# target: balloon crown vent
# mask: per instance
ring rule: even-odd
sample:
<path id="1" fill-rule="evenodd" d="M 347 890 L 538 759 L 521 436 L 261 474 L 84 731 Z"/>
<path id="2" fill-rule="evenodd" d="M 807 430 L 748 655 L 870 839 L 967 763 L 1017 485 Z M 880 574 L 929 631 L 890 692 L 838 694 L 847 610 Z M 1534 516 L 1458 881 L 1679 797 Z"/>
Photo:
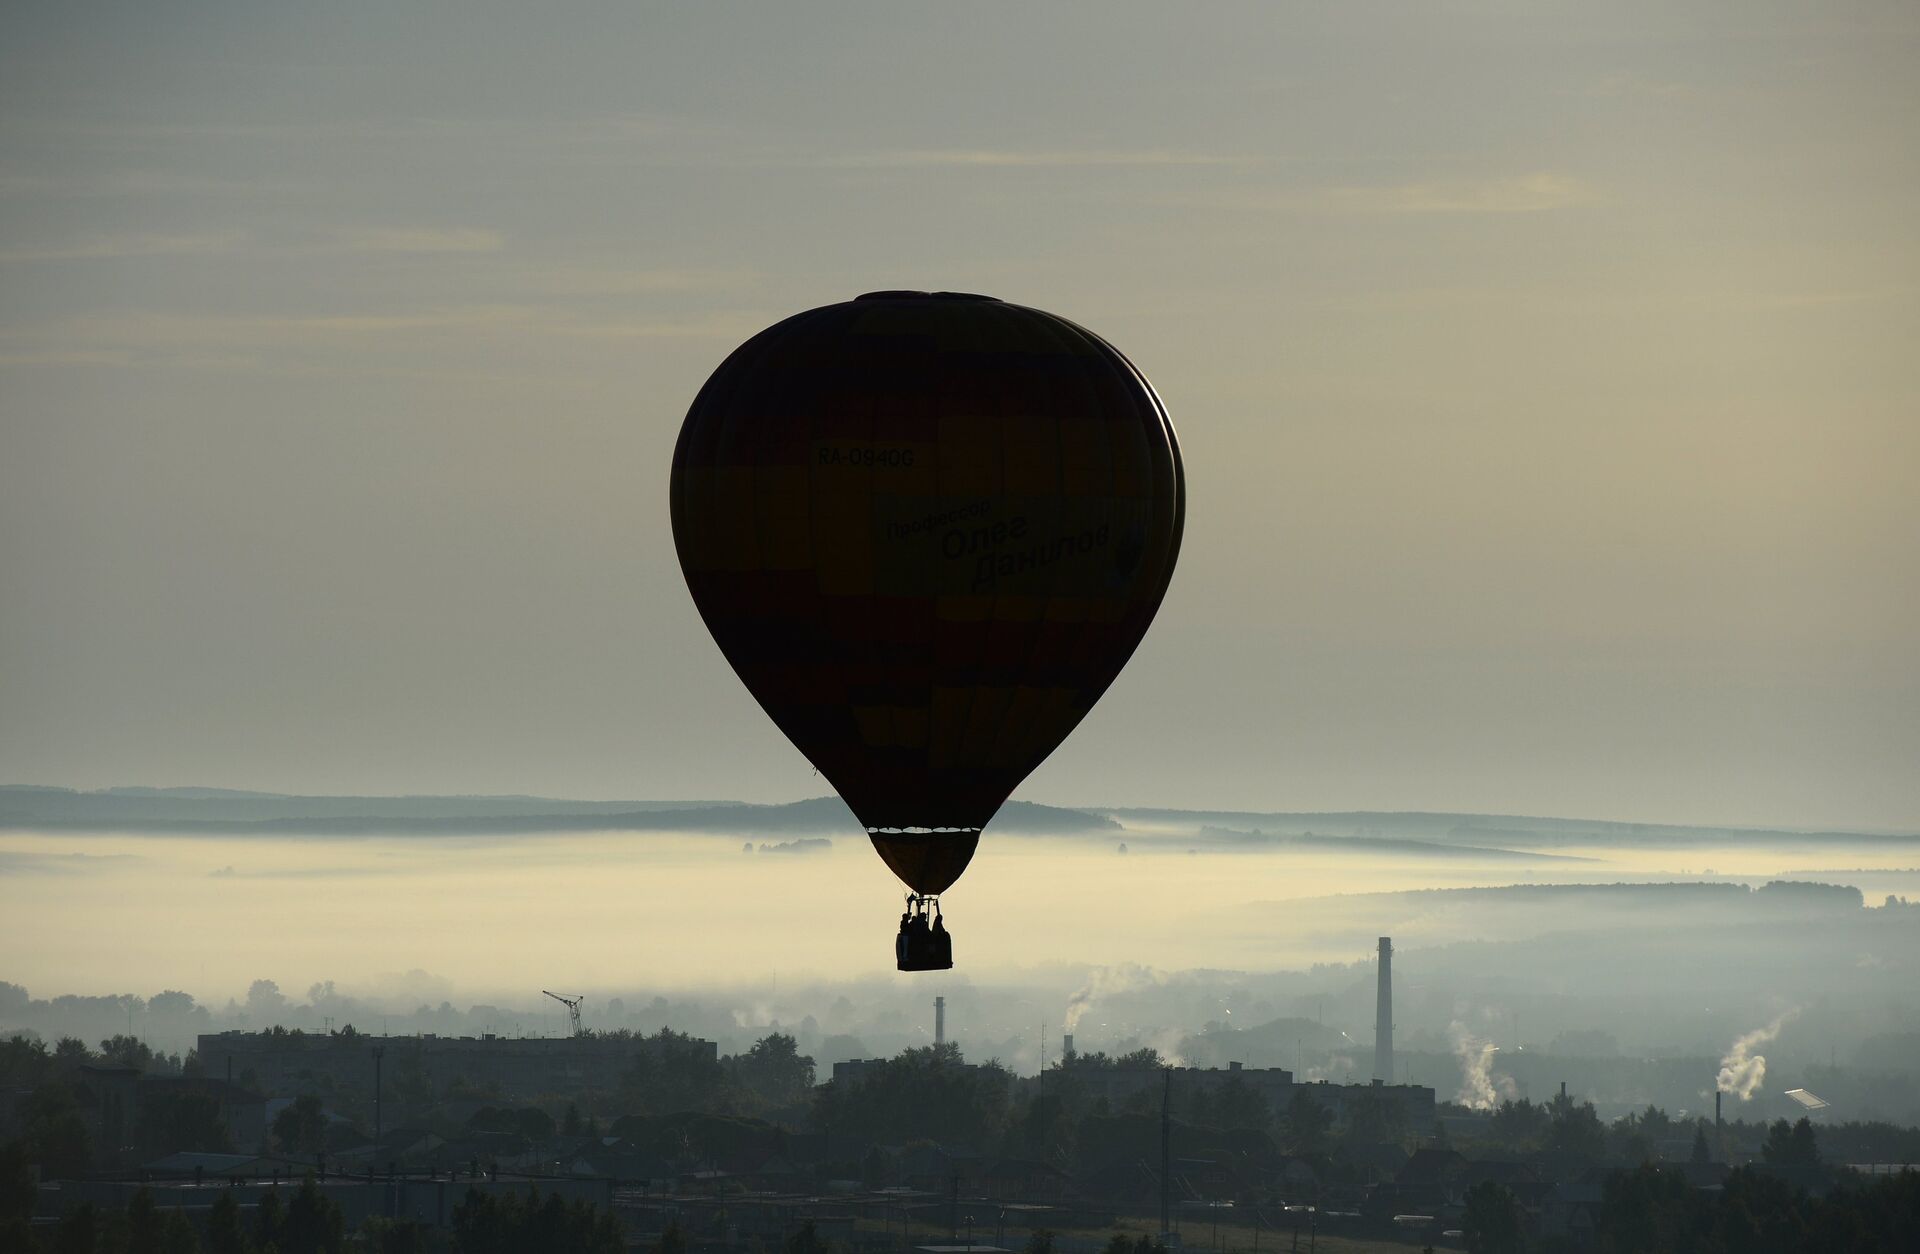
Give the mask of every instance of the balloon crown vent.
<path id="1" fill-rule="evenodd" d="M 998 301 L 997 297 L 981 294 L 945 291 L 931 292 L 901 289 L 876 291 L 862 294 L 854 299 L 861 301 L 906 300 L 990 301 Z"/>

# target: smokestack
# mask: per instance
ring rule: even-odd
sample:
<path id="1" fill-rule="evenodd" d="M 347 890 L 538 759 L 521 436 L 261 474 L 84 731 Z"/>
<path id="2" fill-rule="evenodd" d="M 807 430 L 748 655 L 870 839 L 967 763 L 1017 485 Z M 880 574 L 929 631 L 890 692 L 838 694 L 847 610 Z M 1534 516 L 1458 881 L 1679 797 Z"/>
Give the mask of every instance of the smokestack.
<path id="1" fill-rule="evenodd" d="M 1062 1059 L 1063 1063 L 1071 1062 L 1075 1055 L 1074 1038 L 1073 1033 L 1065 1033 L 1063 1040 L 1063 1054 Z"/>
<path id="2" fill-rule="evenodd" d="M 944 1045 L 945 1041 L 944 1030 L 944 996 L 936 996 L 935 1001 L 935 1046 Z"/>
<path id="3" fill-rule="evenodd" d="M 1391 963 L 1392 948 L 1391 938 L 1382 936 L 1378 942 L 1378 981 L 1374 1078 L 1384 1084 L 1393 1083 L 1393 1042 Z"/>

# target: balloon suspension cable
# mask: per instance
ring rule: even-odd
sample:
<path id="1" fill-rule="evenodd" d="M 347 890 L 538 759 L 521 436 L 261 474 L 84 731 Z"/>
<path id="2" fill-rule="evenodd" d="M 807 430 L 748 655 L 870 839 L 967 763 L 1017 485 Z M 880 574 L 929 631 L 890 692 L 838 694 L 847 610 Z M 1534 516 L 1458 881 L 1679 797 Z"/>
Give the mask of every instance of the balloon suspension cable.
<path id="1" fill-rule="evenodd" d="M 944 918 L 938 897 L 931 894 L 907 893 L 905 900 L 907 909 L 901 917 L 899 932 L 896 938 L 896 966 L 903 971 L 947 970 L 952 968 L 952 939 L 944 924 Z"/>

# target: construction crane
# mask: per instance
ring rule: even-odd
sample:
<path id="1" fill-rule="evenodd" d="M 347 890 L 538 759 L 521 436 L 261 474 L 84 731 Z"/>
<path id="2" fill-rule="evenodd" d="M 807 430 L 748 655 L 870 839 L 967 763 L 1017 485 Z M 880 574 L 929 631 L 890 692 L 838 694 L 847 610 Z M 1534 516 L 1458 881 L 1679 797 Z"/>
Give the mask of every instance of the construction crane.
<path id="1" fill-rule="evenodd" d="M 569 996 L 542 989 L 544 995 L 553 998 L 566 1006 L 570 1016 L 572 1037 L 584 1036 L 580 1008 L 584 1000 L 584 995 Z"/>

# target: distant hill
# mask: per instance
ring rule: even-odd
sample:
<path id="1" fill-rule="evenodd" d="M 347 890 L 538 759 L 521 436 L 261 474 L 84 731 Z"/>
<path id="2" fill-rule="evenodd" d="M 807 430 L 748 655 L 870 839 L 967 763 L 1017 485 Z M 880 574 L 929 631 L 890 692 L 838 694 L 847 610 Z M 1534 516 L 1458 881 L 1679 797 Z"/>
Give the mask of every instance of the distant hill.
<path id="1" fill-rule="evenodd" d="M 1755 888 L 1741 882 L 1711 881 L 1629 882 L 1569 884 L 1517 884 L 1497 886 L 1411 889 L 1377 893 L 1334 894 L 1318 899 L 1322 902 L 1348 904 L 1372 899 L 1435 906 L 1449 905 L 1544 904 L 1555 907 L 1575 902 L 1598 903 L 1630 901 L 1640 904 L 1678 907 L 1711 904 L 1757 905 L 1797 912 L 1809 910 L 1860 910 L 1865 904 L 1862 891 L 1855 887 L 1814 882 L 1771 880 Z"/>
<path id="2" fill-rule="evenodd" d="M 1211 1022 L 1201 1033 L 1185 1035 L 1177 1050 L 1188 1066 L 1225 1067 L 1236 1061 L 1251 1067 L 1296 1067 L 1304 1052 L 1322 1053 L 1352 1045 L 1341 1031 L 1303 1017 L 1285 1017 L 1243 1029 Z"/>
<path id="3" fill-rule="evenodd" d="M 521 795 L 445 796 L 310 796 L 196 787 L 121 787 L 90 791 L 30 785 L 0 785 L 0 829 L 279 832 L 294 834 L 585 831 L 655 831 L 843 835 L 860 830 L 845 804 L 833 795 L 778 805 L 757 805 L 728 800 L 570 800 Z M 1092 807 L 1064 808 L 1010 800 L 991 824 L 1000 834 L 1124 834 L 1130 842 L 1178 841 L 1220 849 L 1304 846 L 1403 856 L 1504 858 L 1546 848 L 1619 845 L 1709 848 L 1723 845 L 1801 847 L 1825 844 L 1920 846 L 1920 833 L 1870 833 L 1643 824 L 1599 820 L 1429 812 L 1261 812 Z"/>
<path id="4" fill-rule="evenodd" d="M 575 801 L 519 795 L 481 796 L 311 796 L 190 787 L 170 788 L 124 787 L 93 791 L 36 786 L 0 785 L 0 825 L 10 826 L 172 823 L 176 824 L 257 822 L 285 820 L 432 819 L 498 818 L 557 815 L 579 816 L 701 809 L 741 804 L 724 800 L 610 801 Z"/>
<path id="5" fill-rule="evenodd" d="M 1598 859 L 1562 854 L 1547 854 L 1525 849 L 1445 843 L 1436 841 L 1372 836 L 1325 836 L 1310 834 L 1295 835 L 1208 827 L 1202 827 L 1192 839 L 1182 838 L 1192 845 L 1216 849 L 1239 850 L 1306 849 L 1367 854 L 1446 859 L 1470 858 L 1477 862 L 1594 862 Z"/>
<path id="6" fill-rule="evenodd" d="M 1920 842 L 1920 832 L 1865 832 L 1674 825 L 1571 818 L 1431 812 L 1257 812 L 1090 806 L 1083 809 L 1112 817 L 1132 831 L 1196 835 L 1207 829 L 1256 829 L 1260 835 L 1407 840 L 1488 848 L 1631 845 L 1703 848 L 1730 844 L 1806 846 L 1825 843 L 1913 845 Z"/>
<path id="7" fill-rule="evenodd" d="M 814 835 L 855 835 L 863 829 L 842 800 L 834 795 L 779 805 L 752 805 L 731 801 L 572 801 L 520 796 L 315 797 L 188 788 L 86 791 L 16 785 L 0 787 L 0 829 L 53 829 L 95 831 L 191 831 L 205 833 L 319 835 L 346 834 L 464 834 L 605 831 L 697 832 L 733 835 L 771 833 Z M 1062 834 L 1118 831 L 1120 825 L 1110 817 L 1010 800 L 995 818 L 992 829 L 1004 833 Z"/>

